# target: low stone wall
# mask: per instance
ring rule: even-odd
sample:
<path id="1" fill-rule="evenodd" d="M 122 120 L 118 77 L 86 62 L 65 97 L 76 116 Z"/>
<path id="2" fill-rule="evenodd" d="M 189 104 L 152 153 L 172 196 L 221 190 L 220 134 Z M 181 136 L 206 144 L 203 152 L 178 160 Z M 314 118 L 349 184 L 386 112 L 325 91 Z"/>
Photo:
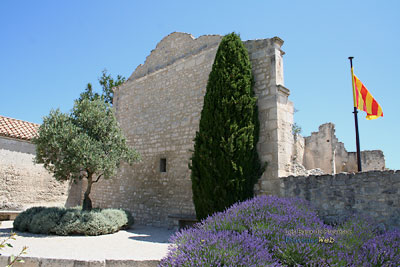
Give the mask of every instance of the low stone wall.
<path id="1" fill-rule="evenodd" d="M 61 183 L 55 180 L 50 173 L 45 170 L 42 165 L 33 164 L 35 149 L 34 145 L 26 141 L 18 140 L 2 137 L 0 137 L 0 209 L 13 210 L 22 210 L 32 206 L 62 206 L 67 202 L 69 182 Z"/>
<path id="2" fill-rule="evenodd" d="M 321 217 L 327 222 L 340 222 L 350 215 L 354 213 L 366 214 L 374 218 L 379 222 L 390 228 L 395 227 L 400 228 L 400 170 L 395 171 L 373 171 L 357 173 L 342 173 L 335 175 L 305 176 L 291 176 L 281 178 L 281 185 L 282 195 L 286 197 L 299 197 L 310 201 L 317 209 Z"/>

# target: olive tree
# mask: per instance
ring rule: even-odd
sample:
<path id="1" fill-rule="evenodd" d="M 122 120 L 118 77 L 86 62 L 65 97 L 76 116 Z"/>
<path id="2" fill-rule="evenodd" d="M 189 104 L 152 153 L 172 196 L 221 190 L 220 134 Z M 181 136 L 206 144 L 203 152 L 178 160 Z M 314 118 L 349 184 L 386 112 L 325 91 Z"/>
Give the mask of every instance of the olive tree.
<path id="1" fill-rule="evenodd" d="M 35 162 L 44 164 L 44 167 L 51 172 L 57 180 L 72 180 L 76 181 L 84 178 L 87 179 L 87 187 L 84 195 L 83 210 L 91 210 L 92 206 L 91 200 L 89 196 L 94 183 L 98 182 L 103 176 L 105 179 L 112 178 L 115 173 L 122 160 L 130 164 L 139 159 L 139 154 L 133 149 L 129 147 L 121 129 L 118 124 L 110 105 L 100 98 L 92 99 L 84 98 L 75 101 L 74 107 L 70 113 L 63 113 L 58 110 L 52 110 L 48 116 L 44 117 L 43 124 L 39 127 L 38 136 L 33 139 L 33 142 L 36 146 L 36 155 Z"/>
<path id="2" fill-rule="evenodd" d="M 126 81 L 126 78 L 118 74 L 116 78 L 114 78 L 110 75 L 112 74 L 108 74 L 106 69 L 105 68 L 102 72 L 102 76 L 98 79 L 100 85 L 102 89 L 102 93 L 101 95 L 95 92 L 94 93 L 93 87 L 91 83 L 88 83 L 83 93 L 81 93 L 79 100 L 85 99 L 95 100 L 93 99 L 101 98 L 107 103 L 111 105 L 113 104 L 114 92 L 114 88 L 118 88 L 121 85 Z"/>

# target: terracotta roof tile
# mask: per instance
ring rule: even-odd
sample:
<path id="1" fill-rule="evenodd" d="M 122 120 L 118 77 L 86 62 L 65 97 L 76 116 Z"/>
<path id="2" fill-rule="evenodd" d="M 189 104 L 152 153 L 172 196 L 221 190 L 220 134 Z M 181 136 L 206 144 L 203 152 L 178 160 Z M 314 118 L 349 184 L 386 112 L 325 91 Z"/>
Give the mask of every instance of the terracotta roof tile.
<path id="1" fill-rule="evenodd" d="M 0 116 L 0 136 L 4 136 L 12 138 L 20 139 L 25 140 L 31 140 L 37 133 L 37 131 L 40 125 L 38 124 L 28 122 L 11 118 Z"/>

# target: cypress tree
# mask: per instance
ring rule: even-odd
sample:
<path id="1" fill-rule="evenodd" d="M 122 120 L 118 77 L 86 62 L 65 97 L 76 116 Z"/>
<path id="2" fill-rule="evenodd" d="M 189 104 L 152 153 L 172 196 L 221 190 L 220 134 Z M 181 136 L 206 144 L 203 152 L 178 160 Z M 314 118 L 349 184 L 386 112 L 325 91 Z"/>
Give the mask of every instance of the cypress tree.
<path id="1" fill-rule="evenodd" d="M 254 196 L 253 187 L 264 171 L 264 166 L 261 165 L 256 148 L 258 140 L 259 128 L 258 113 L 253 88 L 253 78 L 251 70 L 251 65 L 247 51 L 239 36 L 234 33 L 224 36 L 218 48 L 211 72 L 209 76 L 200 120 L 199 131 L 196 132 L 194 150 L 190 164 L 193 196 L 197 217 L 200 220 L 215 212 L 222 211 L 237 201 L 242 201 Z"/>

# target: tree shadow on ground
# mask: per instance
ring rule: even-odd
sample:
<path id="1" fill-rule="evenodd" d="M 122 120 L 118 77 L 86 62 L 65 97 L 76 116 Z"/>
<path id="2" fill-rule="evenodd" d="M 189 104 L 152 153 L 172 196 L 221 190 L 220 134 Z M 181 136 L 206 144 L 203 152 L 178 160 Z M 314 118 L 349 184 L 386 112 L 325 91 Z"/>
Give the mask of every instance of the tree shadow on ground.
<path id="1" fill-rule="evenodd" d="M 174 230 L 170 230 L 166 228 L 155 227 L 137 226 L 133 226 L 131 229 L 125 230 L 133 235 L 128 238 L 130 239 L 138 241 L 152 242 L 161 243 L 170 243 L 169 241 L 170 237 L 176 232 Z"/>

